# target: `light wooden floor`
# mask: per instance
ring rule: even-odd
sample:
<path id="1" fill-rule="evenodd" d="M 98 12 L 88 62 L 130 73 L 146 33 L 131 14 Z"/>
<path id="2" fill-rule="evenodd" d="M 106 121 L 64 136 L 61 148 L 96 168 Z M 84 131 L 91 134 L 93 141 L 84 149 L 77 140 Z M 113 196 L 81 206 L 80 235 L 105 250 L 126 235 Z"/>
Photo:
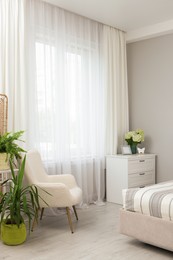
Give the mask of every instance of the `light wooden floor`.
<path id="1" fill-rule="evenodd" d="M 40 224 L 36 228 L 32 234 L 28 237 L 26 242 L 19 246 L 7 246 L 1 243 L 0 244 L 0 259 L 26 260 L 68 260 L 76 260 L 80 259 L 89 260 L 110 260 L 114 259 L 121 260 L 127 259 L 136 260 L 150 260 L 148 259 L 156 260 L 173 259 L 173 253 L 145 244 L 133 239 L 120 234 L 118 232 L 119 210 L 120 206 L 115 204 L 108 203 L 104 206 L 97 206 L 93 205 L 86 209 L 82 209 L 78 210 L 79 220 L 77 223 L 74 216 L 73 219 L 75 229 L 75 233 L 71 235 L 67 221 L 66 215 L 62 213 L 57 216 L 48 215 L 44 217 Z"/>

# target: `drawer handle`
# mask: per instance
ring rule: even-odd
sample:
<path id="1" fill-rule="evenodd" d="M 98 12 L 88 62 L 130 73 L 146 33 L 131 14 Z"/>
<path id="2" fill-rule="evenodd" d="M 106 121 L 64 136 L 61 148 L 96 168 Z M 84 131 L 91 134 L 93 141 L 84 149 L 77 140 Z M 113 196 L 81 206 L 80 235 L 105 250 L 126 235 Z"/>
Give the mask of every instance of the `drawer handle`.
<path id="1" fill-rule="evenodd" d="M 139 162 L 145 162 L 145 160 L 139 160 Z"/>
<path id="2" fill-rule="evenodd" d="M 141 186 L 138 188 L 144 188 L 146 186 Z"/>
<path id="3" fill-rule="evenodd" d="M 139 175 L 145 175 L 145 173 L 139 173 Z"/>

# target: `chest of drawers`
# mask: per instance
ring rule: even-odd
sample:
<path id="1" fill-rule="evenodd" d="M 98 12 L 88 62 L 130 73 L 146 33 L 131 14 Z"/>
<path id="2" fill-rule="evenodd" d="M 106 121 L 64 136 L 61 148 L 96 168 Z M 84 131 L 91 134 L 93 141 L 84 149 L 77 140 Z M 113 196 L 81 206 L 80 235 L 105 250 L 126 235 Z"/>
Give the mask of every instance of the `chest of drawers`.
<path id="1" fill-rule="evenodd" d="M 137 187 L 141 188 L 155 183 L 155 154 L 138 154 L 136 155 L 121 155 L 107 156 L 106 159 L 106 196 L 108 202 L 113 202 L 118 204 L 122 204 L 122 189 L 133 188 Z"/>

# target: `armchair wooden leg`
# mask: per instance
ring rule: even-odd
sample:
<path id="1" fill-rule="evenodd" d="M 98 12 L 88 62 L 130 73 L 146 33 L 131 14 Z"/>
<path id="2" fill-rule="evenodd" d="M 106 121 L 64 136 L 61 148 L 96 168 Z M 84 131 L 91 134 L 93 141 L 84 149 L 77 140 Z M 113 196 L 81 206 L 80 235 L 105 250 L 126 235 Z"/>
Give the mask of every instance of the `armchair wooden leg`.
<path id="1" fill-rule="evenodd" d="M 77 222 L 78 221 L 78 217 L 77 212 L 75 206 L 72 206 L 76 217 Z"/>
<path id="2" fill-rule="evenodd" d="M 44 208 L 42 208 L 41 211 L 40 220 L 42 220 L 42 217 L 44 212 Z"/>
<path id="3" fill-rule="evenodd" d="M 69 207 L 66 207 L 66 210 L 69 224 L 70 225 L 71 233 L 74 233 L 73 228 L 72 222 L 71 218 L 70 211 Z"/>
<path id="4" fill-rule="evenodd" d="M 35 216 L 32 224 L 31 231 L 33 232 L 35 226 L 38 221 L 38 217 L 37 217 Z M 39 209 L 37 212 L 37 216 L 38 216 L 38 213 Z"/>
<path id="5" fill-rule="evenodd" d="M 34 218 L 31 229 L 32 233 L 33 232 L 36 222 L 36 218 Z"/>

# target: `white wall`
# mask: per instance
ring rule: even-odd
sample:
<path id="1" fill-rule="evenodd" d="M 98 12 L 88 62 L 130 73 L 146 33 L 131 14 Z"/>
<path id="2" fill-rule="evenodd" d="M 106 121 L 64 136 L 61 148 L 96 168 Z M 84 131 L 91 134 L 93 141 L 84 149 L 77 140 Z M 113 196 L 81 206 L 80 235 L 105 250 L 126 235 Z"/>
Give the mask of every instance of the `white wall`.
<path id="1" fill-rule="evenodd" d="M 157 173 L 157 182 L 173 179 L 173 34 L 163 36 L 128 44 L 127 49 L 128 74 L 129 94 L 130 124 L 130 129 L 142 128 L 145 131 L 146 139 L 143 146 L 146 146 L 146 152 L 157 154 L 157 163 L 156 167 Z"/>

